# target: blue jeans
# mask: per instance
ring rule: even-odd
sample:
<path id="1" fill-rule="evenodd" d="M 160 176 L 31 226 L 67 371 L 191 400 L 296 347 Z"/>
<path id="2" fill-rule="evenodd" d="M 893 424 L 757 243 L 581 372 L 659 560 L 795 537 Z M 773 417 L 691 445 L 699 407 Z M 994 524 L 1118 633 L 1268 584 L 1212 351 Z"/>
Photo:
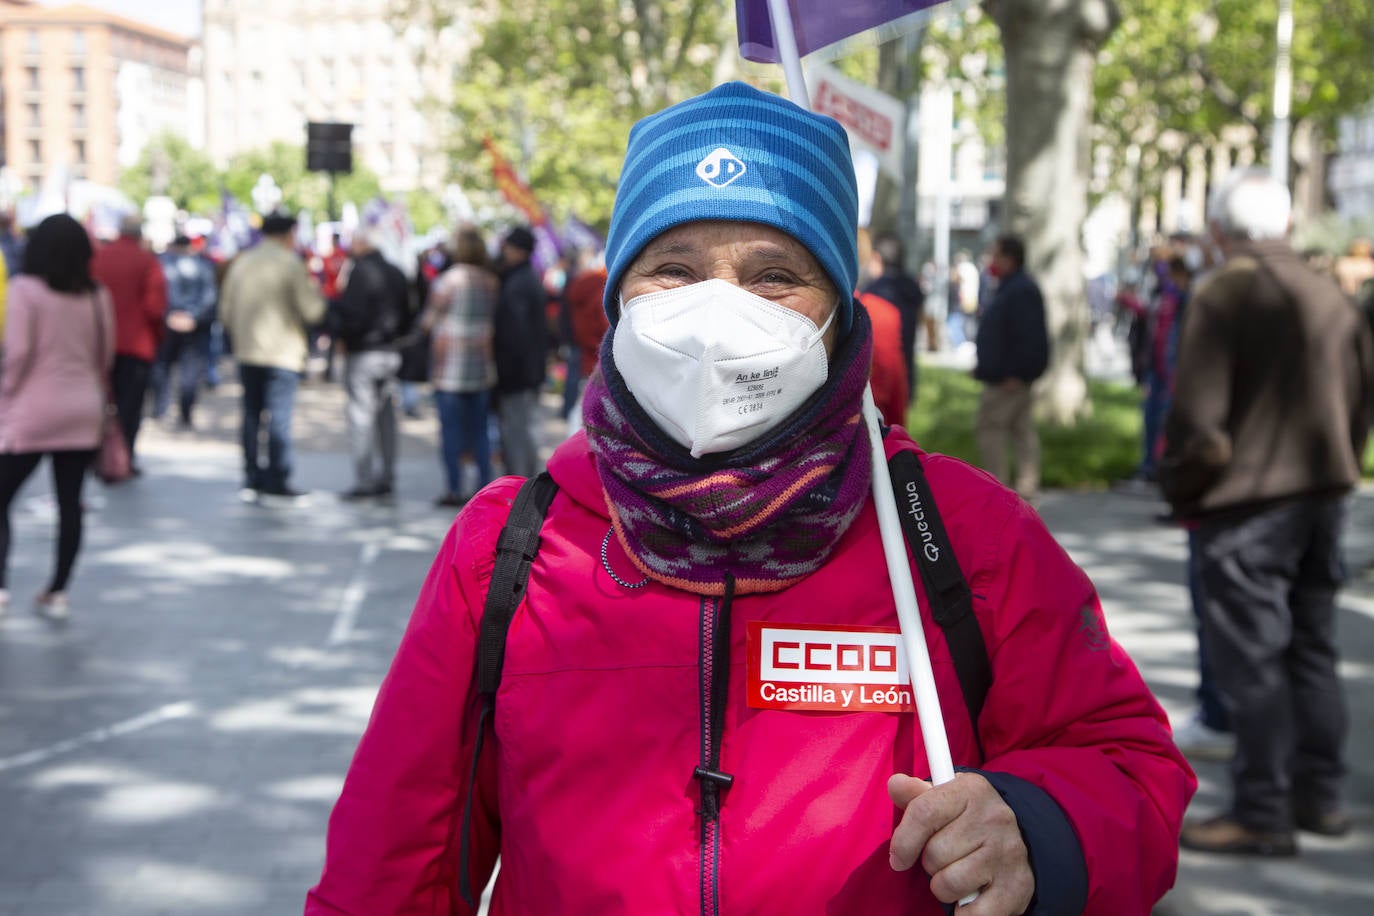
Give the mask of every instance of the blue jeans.
<path id="1" fill-rule="evenodd" d="M 581 388 L 581 354 L 577 347 L 570 345 L 568 349 L 568 357 L 565 363 L 566 373 L 561 412 L 563 419 L 567 420 L 577 404 Z"/>
<path id="2" fill-rule="evenodd" d="M 1144 477 L 1152 477 L 1156 469 L 1156 449 L 1163 431 L 1164 422 L 1170 405 L 1171 395 L 1166 379 L 1159 373 L 1151 371 L 1147 378 L 1145 398 L 1142 405 L 1143 421 L 1143 453 L 1139 474 Z"/>
<path id="3" fill-rule="evenodd" d="M 189 333 L 169 332 L 161 345 L 157 359 L 152 368 L 150 383 L 154 401 L 152 415 L 159 419 L 166 414 L 170 401 L 172 370 L 178 371 L 178 399 L 181 419 L 189 423 L 204 372 L 206 356 L 209 349 L 210 329 L 206 327 Z"/>
<path id="4" fill-rule="evenodd" d="M 479 469 L 479 489 L 494 479 L 491 457 L 491 447 L 488 431 L 489 391 L 459 393 L 436 390 L 434 394 L 441 430 L 440 451 L 449 494 L 461 495 L 461 457 L 470 452 Z"/>
<path id="5" fill-rule="evenodd" d="M 202 353 L 205 364 L 205 383 L 212 388 L 218 385 L 220 381 L 219 362 L 226 350 L 224 330 L 218 320 L 213 320 L 209 326 L 208 331 L 202 339 Z"/>
<path id="6" fill-rule="evenodd" d="M 243 392 L 242 440 L 245 462 L 245 486 L 269 493 L 285 490 L 292 468 L 291 423 L 295 394 L 299 379 L 298 373 L 276 367 L 241 365 L 239 371 Z M 267 415 L 268 463 L 266 468 L 261 467 L 259 460 L 259 438 L 264 411 Z"/>

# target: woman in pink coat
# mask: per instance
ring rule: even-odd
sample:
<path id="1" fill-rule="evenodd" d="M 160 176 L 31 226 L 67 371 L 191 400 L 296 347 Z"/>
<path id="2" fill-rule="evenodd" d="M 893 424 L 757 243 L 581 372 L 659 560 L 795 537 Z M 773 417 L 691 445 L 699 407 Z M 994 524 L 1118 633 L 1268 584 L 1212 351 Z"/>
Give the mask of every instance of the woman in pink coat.
<path id="1" fill-rule="evenodd" d="M 68 614 L 67 586 L 82 538 L 81 490 L 83 478 L 101 440 L 107 373 L 112 360 L 114 337 L 112 306 L 108 294 L 93 281 L 90 270 L 93 249 L 85 229 L 71 217 L 61 213 L 45 219 L 30 233 L 21 272 L 9 285 L 3 347 L 3 371 L 0 375 L 0 616 L 8 609 L 9 593 L 6 577 L 10 542 L 9 509 L 16 494 L 46 454 L 50 458 L 59 513 L 59 526 L 55 568 L 46 588 L 37 596 L 37 611 L 53 620 L 64 620 Z"/>

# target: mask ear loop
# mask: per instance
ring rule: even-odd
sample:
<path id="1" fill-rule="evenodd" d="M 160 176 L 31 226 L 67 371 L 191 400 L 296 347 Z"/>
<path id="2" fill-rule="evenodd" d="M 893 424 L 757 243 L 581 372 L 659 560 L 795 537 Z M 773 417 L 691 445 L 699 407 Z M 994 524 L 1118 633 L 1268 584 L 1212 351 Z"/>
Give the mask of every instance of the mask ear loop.
<path id="1" fill-rule="evenodd" d="M 832 310 L 829 316 L 824 323 L 818 330 L 808 345 L 808 348 L 815 345 L 814 344 L 823 338 L 828 329 L 834 321 L 837 314 L 840 309 L 840 303 L 837 302 L 836 306 Z"/>

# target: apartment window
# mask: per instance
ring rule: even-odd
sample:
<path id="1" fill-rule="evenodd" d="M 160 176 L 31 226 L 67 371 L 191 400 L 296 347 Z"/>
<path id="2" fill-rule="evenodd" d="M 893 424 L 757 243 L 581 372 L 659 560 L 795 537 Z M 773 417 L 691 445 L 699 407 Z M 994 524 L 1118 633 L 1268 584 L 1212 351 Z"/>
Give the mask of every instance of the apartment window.
<path id="1" fill-rule="evenodd" d="M 82 129 L 87 127 L 85 106 L 80 103 L 73 105 L 72 113 L 73 127 Z"/>
<path id="2" fill-rule="evenodd" d="M 86 141 L 79 139 L 73 141 L 74 160 L 78 165 L 82 165 L 86 164 Z"/>
<path id="3" fill-rule="evenodd" d="M 38 67 L 26 67 L 26 77 L 28 90 L 39 90 L 41 87 Z"/>
<path id="4" fill-rule="evenodd" d="M 77 29 L 72 31 L 71 40 L 71 45 L 73 53 L 78 54 L 86 54 L 86 47 L 84 31 L 80 29 Z"/>
<path id="5" fill-rule="evenodd" d="M 30 29 L 27 33 L 27 51 L 32 54 L 38 54 L 41 50 L 40 34 L 37 30 Z"/>
<path id="6" fill-rule="evenodd" d="M 31 127 L 41 127 L 41 111 L 39 103 L 28 103 L 27 107 L 28 111 L 28 125 Z"/>
<path id="7" fill-rule="evenodd" d="M 41 153 L 41 142 L 37 140 L 28 140 L 29 154 L 31 162 L 36 163 L 40 162 L 42 158 Z"/>
<path id="8" fill-rule="evenodd" d="M 74 90 L 80 92 L 85 91 L 85 81 L 84 74 L 85 72 L 83 67 L 71 67 L 72 81 Z"/>

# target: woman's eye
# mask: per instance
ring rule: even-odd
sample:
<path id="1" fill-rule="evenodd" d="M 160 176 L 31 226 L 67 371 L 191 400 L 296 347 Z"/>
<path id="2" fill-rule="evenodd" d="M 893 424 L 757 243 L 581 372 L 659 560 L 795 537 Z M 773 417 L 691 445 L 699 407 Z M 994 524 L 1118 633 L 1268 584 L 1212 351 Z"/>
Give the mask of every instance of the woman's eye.
<path id="1" fill-rule="evenodd" d="M 779 271 L 770 271 L 760 276 L 760 282 L 771 285 L 776 285 L 791 284 L 795 282 L 793 277 L 789 274 Z"/>
<path id="2" fill-rule="evenodd" d="M 690 279 L 690 272 L 684 267 L 677 265 L 666 265 L 655 269 L 656 276 L 674 279 Z"/>

